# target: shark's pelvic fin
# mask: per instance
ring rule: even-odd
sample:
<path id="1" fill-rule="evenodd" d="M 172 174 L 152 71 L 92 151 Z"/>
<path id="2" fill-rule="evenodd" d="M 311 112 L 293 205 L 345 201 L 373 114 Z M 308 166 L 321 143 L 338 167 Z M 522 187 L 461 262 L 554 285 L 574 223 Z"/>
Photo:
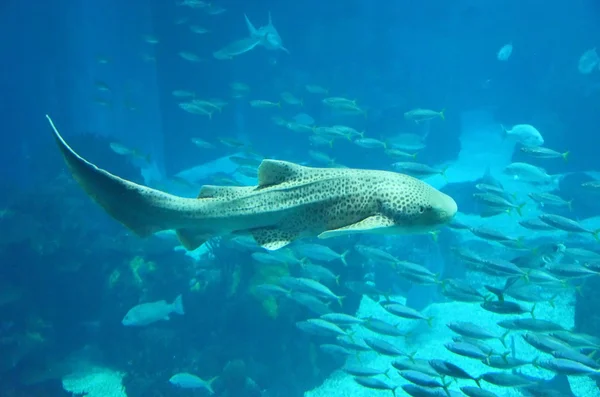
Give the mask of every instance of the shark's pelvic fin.
<path id="1" fill-rule="evenodd" d="M 290 243 L 297 238 L 296 234 L 289 231 L 279 229 L 275 228 L 258 228 L 260 229 L 255 229 L 250 232 L 257 244 L 264 248 L 268 250 L 277 250 L 284 247 Z"/>

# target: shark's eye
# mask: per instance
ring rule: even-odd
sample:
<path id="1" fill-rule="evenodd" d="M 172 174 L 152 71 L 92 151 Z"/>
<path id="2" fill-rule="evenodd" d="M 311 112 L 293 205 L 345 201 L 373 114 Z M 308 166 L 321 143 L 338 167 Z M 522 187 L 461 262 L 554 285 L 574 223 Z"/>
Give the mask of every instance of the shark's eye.
<path id="1" fill-rule="evenodd" d="M 419 213 L 422 214 L 425 212 L 425 208 L 424 206 L 420 206 L 419 209 Z"/>

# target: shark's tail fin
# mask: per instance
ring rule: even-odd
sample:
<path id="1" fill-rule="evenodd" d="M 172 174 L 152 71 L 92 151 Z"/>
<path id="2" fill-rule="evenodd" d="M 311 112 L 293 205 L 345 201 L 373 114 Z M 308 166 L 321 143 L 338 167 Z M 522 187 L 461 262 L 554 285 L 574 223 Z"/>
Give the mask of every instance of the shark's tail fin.
<path id="1" fill-rule="evenodd" d="M 176 298 L 171 305 L 173 312 L 174 312 L 180 315 L 184 315 L 185 314 L 185 310 L 183 305 L 182 296 L 181 294 L 176 297 Z"/>
<path id="2" fill-rule="evenodd" d="M 245 13 L 244 15 L 247 27 L 249 31 L 250 35 L 250 37 L 256 38 L 259 34 L 257 30 L 254 25 L 253 25 Z"/>
<path id="3" fill-rule="evenodd" d="M 50 117 L 46 116 L 54 132 L 54 138 L 74 178 L 89 196 L 96 202 L 112 217 L 141 237 L 145 237 L 162 230 L 182 228 L 186 226 L 186 221 L 178 210 L 184 202 L 192 199 L 184 199 L 125 180 L 97 167 L 80 156 L 66 143 L 54 125 Z"/>

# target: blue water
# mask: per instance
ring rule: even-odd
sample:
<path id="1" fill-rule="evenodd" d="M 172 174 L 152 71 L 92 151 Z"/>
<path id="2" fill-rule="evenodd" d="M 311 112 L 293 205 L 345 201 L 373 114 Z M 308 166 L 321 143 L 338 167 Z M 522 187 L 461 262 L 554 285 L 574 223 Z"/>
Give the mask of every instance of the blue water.
<path id="1" fill-rule="evenodd" d="M 309 150 L 324 151 L 338 164 L 354 168 L 389 169 L 392 161 L 379 150 L 362 148 L 348 140 L 336 140 L 332 148 L 312 147 L 306 133 L 291 131 L 272 122 L 273 115 L 289 120 L 299 113 L 309 114 L 320 125 L 346 124 L 384 142 L 403 132 L 427 136 L 417 161 L 434 166 L 456 164 L 457 159 L 472 159 L 475 151 L 494 152 L 487 140 L 501 125 L 532 124 L 542 133 L 547 147 L 570 152 L 569 159 L 535 160 L 512 147 L 493 161 L 524 161 L 544 167 L 548 174 L 568 174 L 553 193 L 573 201 L 573 210 L 559 213 L 579 221 L 599 215 L 598 193 L 580 187 L 593 178 L 588 171 L 599 171 L 600 70 L 584 75 L 577 71 L 579 56 L 598 45 L 600 5 L 593 1 L 411 1 L 213 1 L 211 6 L 227 9 L 218 15 L 176 4 L 179 0 L 124 1 L 42 0 L 4 0 L 0 5 L 0 44 L 3 71 L 0 75 L 0 113 L 3 129 L 0 150 L 0 211 L 0 317 L 0 396 L 66 396 L 61 380 L 84 355 L 87 362 L 126 373 L 124 382 L 128 396 L 201 396 L 172 386 L 167 380 L 177 372 L 193 372 L 205 379 L 220 376 L 214 387 L 217 396 L 298 396 L 320 385 L 341 363 L 319 351 L 319 341 L 298 331 L 294 323 L 306 318 L 306 313 L 290 302 L 280 303 L 279 315 L 272 319 L 248 292 L 259 269 L 248 252 L 232 249 L 220 240 L 213 241 L 211 254 L 198 262 L 176 249 L 173 239 L 142 240 L 108 217 L 72 180 L 57 151 L 45 115 L 49 114 L 70 145 L 87 159 L 121 177 L 193 198 L 202 183 L 223 184 L 205 173 L 182 184 L 177 173 L 241 152 L 219 142 L 223 137 L 241 140 L 262 156 L 323 167 L 308 155 Z M 330 240 L 323 243 L 341 253 L 359 243 L 382 248 L 402 257 L 406 252 L 436 273 L 459 278 L 466 275 L 451 256 L 450 247 L 458 241 L 450 230 L 443 230 L 433 247 L 429 236 L 413 236 L 394 242 L 373 235 Z M 413 289 L 380 270 L 363 267 L 362 258 L 352 253 L 350 268 L 332 262 L 331 270 L 345 281 L 373 279 L 413 301 L 416 310 L 443 299 L 436 291 Z M 257 26 L 267 25 L 269 13 L 289 53 L 259 47 L 229 60 L 216 60 L 212 53 L 248 35 L 244 14 Z M 182 292 L 187 314 L 135 331 L 121 325 L 122 316 L 137 303 L 163 299 L 171 301 Z M 474 185 L 489 165 L 465 160 L 475 175 L 431 181 L 457 200 L 461 213 L 476 216 L 481 209 L 473 199 Z M 576 303 L 575 330 L 600 336 L 598 282 L 590 277 Z M 228 103 L 209 117 L 183 112 L 172 90 L 194 90 L 197 99 L 222 99 Z M 331 95 L 353 99 L 366 110 L 366 115 L 340 116 L 322 104 L 323 96 L 307 93 L 306 84 L 322 85 Z M 417 108 L 444 110 L 446 119 L 417 124 L 404 118 L 404 112 Z M 258 109 L 249 105 L 251 99 L 278 101 L 285 90 L 303 99 L 303 107 L 282 103 L 280 108 Z M 361 297 L 341 288 L 346 313 L 355 313 Z M 232 98 L 232 82 L 244 82 L 251 91 L 240 99 Z M 511 42 L 514 50 L 507 62 L 498 61 L 496 51 Z M 126 157 L 110 149 L 110 143 L 119 143 L 136 154 Z M 254 185 L 254 178 L 232 174 L 227 162 L 228 178 Z M 197 137 L 216 146 L 212 149 L 200 149 L 190 141 Z M 182 60 L 181 50 L 199 55 L 201 62 Z M 189 25 L 200 25 L 209 31 L 205 34 L 192 33 Z M 160 41 L 152 45 L 143 37 L 151 35 Z M 582 245 L 599 252 L 592 240 Z M 99 90 L 99 81 L 110 91 Z"/>

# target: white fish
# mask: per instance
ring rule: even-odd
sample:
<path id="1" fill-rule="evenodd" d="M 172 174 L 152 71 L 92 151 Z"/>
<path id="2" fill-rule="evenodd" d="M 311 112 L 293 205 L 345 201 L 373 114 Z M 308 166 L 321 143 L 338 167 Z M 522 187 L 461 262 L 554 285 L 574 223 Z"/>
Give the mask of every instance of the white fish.
<path id="1" fill-rule="evenodd" d="M 331 165 L 334 164 L 335 161 L 325 153 L 317 151 L 309 150 L 309 156 L 315 161 L 319 163 Z"/>
<path id="2" fill-rule="evenodd" d="M 292 290 L 307 293 L 322 299 L 331 300 L 336 300 L 341 308 L 344 296 L 335 295 L 328 287 L 315 280 L 301 277 L 291 277 L 285 276 L 278 279 L 281 285 Z"/>
<path id="3" fill-rule="evenodd" d="M 501 124 L 502 129 L 507 136 L 512 138 L 521 144 L 525 146 L 542 146 L 544 143 L 544 138 L 540 132 L 535 127 L 530 124 L 518 124 L 513 126 L 509 131 Z"/>
<path id="4" fill-rule="evenodd" d="M 335 324 L 329 322 L 319 318 L 317 319 L 309 319 L 305 321 L 300 321 L 296 323 L 297 327 L 304 332 L 314 335 L 327 336 L 345 336 L 347 335 L 345 331 Z"/>
<path id="5" fill-rule="evenodd" d="M 503 126 L 501 126 L 506 136 L 510 137 L 516 140 L 520 143 L 525 146 L 540 146 L 544 144 L 544 139 L 540 132 L 533 126 L 529 124 L 518 124 L 513 126 L 509 131 Z"/>
<path id="6" fill-rule="evenodd" d="M 553 177 L 546 173 L 545 169 L 527 163 L 519 162 L 515 162 L 507 166 L 504 171 L 505 174 L 513 176 L 515 180 L 537 184 L 543 184 L 552 182 Z"/>
<path id="7" fill-rule="evenodd" d="M 125 156 L 131 155 L 135 152 L 133 150 L 119 143 L 115 142 L 111 142 L 109 145 L 112 151 L 116 153 L 117 154 Z"/>
<path id="8" fill-rule="evenodd" d="M 199 148 L 204 149 L 214 149 L 215 147 L 214 145 L 210 143 L 199 138 L 191 138 L 191 142 Z"/>
<path id="9" fill-rule="evenodd" d="M 197 9 L 209 7 L 210 3 L 206 1 L 202 0 L 184 0 L 177 5 L 181 6 L 186 6 L 188 7 Z"/>
<path id="10" fill-rule="evenodd" d="M 143 303 L 135 306 L 129 310 L 123 319 L 121 323 L 125 326 L 145 326 L 163 320 L 169 320 L 170 314 L 175 313 L 182 315 L 185 314 L 181 295 L 180 295 L 170 304 L 163 300 L 152 302 Z"/>
<path id="11" fill-rule="evenodd" d="M 172 95 L 176 97 L 181 98 L 195 97 L 195 93 L 191 91 L 183 90 L 174 90 L 173 92 L 172 90 Z"/>
<path id="12" fill-rule="evenodd" d="M 434 168 L 425 164 L 412 162 L 397 162 L 392 164 L 392 168 L 397 171 L 415 177 L 422 178 L 426 178 L 435 175 L 442 175 L 445 179 L 446 168 L 440 169 Z"/>
<path id="13" fill-rule="evenodd" d="M 256 252 L 251 254 L 251 257 L 256 261 L 263 264 L 272 265 L 285 265 L 285 261 L 284 261 L 277 257 L 267 252 Z"/>
<path id="14" fill-rule="evenodd" d="M 227 11 L 226 10 L 226 9 L 222 7 L 218 6 L 215 6 L 211 4 L 207 10 L 207 13 L 210 15 L 219 15 Z"/>
<path id="15" fill-rule="evenodd" d="M 327 313 L 331 313 L 332 311 L 329 307 L 329 302 L 325 303 L 318 298 L 310 294 L 305 293 L 301 292 L 292 292 L 289 294 L 289 298 L 301 305 L 305 307 L 315 314 L 322 315 Z"/>
<path id="16" fill-rule="evenodd" d="M 315 122 L 314 118 L 309 115 L 305 113 L 300 113 L 293 117 L 293 120 L 297 123 L 309 126 L 312 126 Z"/>
<path id="17" fill-rule="evenodd" d="M 305 89 L 310 93 L 315 94 L 327 94 L 328 92 L 329 91 L 321 86 L 317 85 L 307 84 L 309 85 L 305 85 Z"/>
<path id="18" fill-rule="evenodd" d="M 308 263 L 304 263 L 301 265 L 302 269 L 302 276 L 316 280 L 325 284 L 334 284 L 339 285 L 339 280 L 340 276 L 335 274 L 330 270 L 324 266 Z"/>
<path id="19" fill-rule="evenodd" d="M 425 148 L 426 145 L 422 136 L 415 134 L 407 133 L 403 133 L 397 135 L 391 139 L 389 141 L 392 147 L 394 148 L 411 151 L 417 151 Z"/>
<path id="20" fill-rule="evenodd" d="M 347 266 L 346 257 L 349 252 L 349 250 L 341 254 L 336 252 L 327 246 L 322 245 L 320 244 L 308 243 L 306 244 L 301 244 L 296 246 L 295 250 L 303 256 L 313 260 L 329 262 L 337 259 L 341 260 L 343 264 Z"/>
<path id="21" fill-rule="evenodd" d="M 280 260 L 280 262 L 288 265 L 301 266 L 304 262 L 304 258 L 298 259 L 292 249 L 288 248 L 284 248 L 276 251 L 268 251 L 270 255 Z"/>
<path id="22" fill-rule="evenodd" d="M 170 383 L 181 388 L 188 389 L 204 389 L 208 391 L 210 395 L 214 394 L 212 387 L 212 383 L 216 378 L 206 381 L 195 375 L 185 372 L 181 372 L 183 373 L 178 373 L 172 376 L 169 380 Z"/>
<path id="23" fill-rule="evenodd" d="M 376 139 L 372 138 L 362 138 L 354 140 L 354 143 L 359 146 L 365 148 L 373 149 L 376 148 L 381 148 L 386 149 L 387 147 L 386 143 Z"/>
<path id="24" fill-rule="evenodd" d="M 534 147 L 525 146 L 520 148 L 521 152 L 526 153 L 531 156 L 537 158 L 542 159 L 563 158 L 564 161 L 568 161 L 568 159 L 570 152 L 568 151 L 562 152 L 562 153 L 552 149 L 540 146 Z"/>
<path id="25" fill-rule="evenodd" d="M 192 62 L 200 62 L 203 60 L 199 56 L 191 52 L 187 51 L 182 51 L 178 53 L 179 56 L 185 60 Z"/>
<path id="26" fill-rule="evenodd" d="M 144 41 L 150 44 L 157 44 L 159 43 L 159 39 L 156 37 L 152 35 L 144 35 L 143 37 Z"/>
<path id="27" fill-rule="evenodd" d="M 406 112 L 404 114 L 405 119 L 414 121 L 418 123 L 434 119 L 438 117 L 445 121 L 445 108 L 438 112 L 430 109 L 417 108 Z"/>
<path id="28" fill-rule="evenodd" d="M 192 25 L 189 27 L 191 31 L 197 34 L 204 34 L 209 32 L 208 29 L 202 27 L 197 25 Z"/>
<path id="29" fill-rule="evenodd" d="M 511 55 L 513 50 L 513 46 L 512 43 L 509 43 L 500 48 L 500 49 L 497 54 L 497 59 L 500 61 L 507 61 Z"/>
<path id="30" fill-rule="evenodd" d="M 280 96 L 285 103 L 292 105 L 298 105 L 303 106 L 303 102 L 302 99 L 297 98 L 294 94 L 291 93 L 286 91 L 281 93 Z"/>
<path id="31" fill-rule="evenodd" d="M 311 145 L 318 146 L 326 146 L 333 147 L 333 139 L 329 139 L 326 137 L 318 135 L 311 135 L 309 138 Z"/>
<path id="32" fill-rule="evenodd" d="M 311 126 L 295 122 L 287 122 L 285 125 L 286 128 L 292 131 L 302 133 L 312 133 L 313 131 L 313 127 Z"/>

